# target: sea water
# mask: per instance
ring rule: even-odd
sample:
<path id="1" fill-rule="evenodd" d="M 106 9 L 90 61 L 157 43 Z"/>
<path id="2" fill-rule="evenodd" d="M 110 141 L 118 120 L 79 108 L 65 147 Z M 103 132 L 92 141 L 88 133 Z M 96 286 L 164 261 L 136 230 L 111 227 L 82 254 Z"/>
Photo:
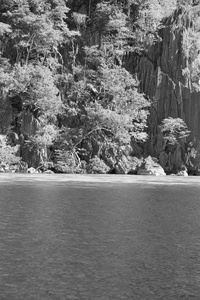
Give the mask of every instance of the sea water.
<path id="1" fill-rule="evenodd" d="M 111 300 L 124 299 L 128 300 L 193 299 L 200 299 L 200 177 L 167 177 L 111 175 L 94 175 L 0 174 L 0 300 L 66 300 L 71 299 L 84 300 Z"/>

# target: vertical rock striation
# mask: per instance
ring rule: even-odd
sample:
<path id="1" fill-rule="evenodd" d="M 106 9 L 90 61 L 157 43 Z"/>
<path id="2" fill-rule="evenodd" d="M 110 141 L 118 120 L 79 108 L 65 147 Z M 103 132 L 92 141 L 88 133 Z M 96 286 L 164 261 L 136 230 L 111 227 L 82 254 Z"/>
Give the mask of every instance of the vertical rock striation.
<path id="1" fill-rule="evenodd" d="M 151 155 L 159 158 L 161 165 L 168 171 L 177 171 L 186 160 L 187 145 L 192 143 L 197 152 L 195 160 L 187 161 L 189 169 L 194 170 L 199 168 L 198 163 L 200 160 L 200 92 L 193 90 L 191 79 L 191 75 L 189 70 L 191 65 L 191 59 L 187 53 L 187 32 L 194 27 L 189 14 L 184 8 L 180 8 L 173 13 L 173 15 L 166 19 L 159 33 L 161 39 L 145 53 L 138 55 L 131 53 L 126 55 L 124 63 L 126 68 L 133 74 L 136 74 L 140 83 L 139 87 L 141 92 L 145 93 L 152 101 L 152 105 L 148 122 L 148 127 L 149 141 L 145 144 L 144 155 Z M 163 119 L 168 117 L 179 118 L 184 120 L 191 132 L 189 138 L 177 147 L 167 147 L 159 127 Z"/>
<path id="2" fill-rule="evenodd" d="M 34 136 L 40 128 L 40 125 L 37 119 L 34 117 L 32 112 L 28 111 L 23 111 L 22 115 L 21 128 L 20 127 L 21 135 L 20 143 L 21 145 L 21 156 L 23 161 L 27 162 L 29 167 L 33 167 L 35 168 L 39 166 L 39 164 L 43 162 L 42 152 L 43 153 L 44 153 L 45 158 L 47 149 L 40 149 L 40 148 L 36 146 L 33 148 L 29 146 L 26 142 Z"/>

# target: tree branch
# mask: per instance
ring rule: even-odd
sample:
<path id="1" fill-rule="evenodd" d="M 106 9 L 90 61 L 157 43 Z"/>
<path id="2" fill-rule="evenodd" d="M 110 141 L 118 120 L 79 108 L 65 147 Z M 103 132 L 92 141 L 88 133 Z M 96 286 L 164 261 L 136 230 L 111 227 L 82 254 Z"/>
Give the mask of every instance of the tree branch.
<path id="1" fill-rule="evenodd" d="M 91 130 L 79 139 L 80 140 L 76 143 L 75 144 L 73 147 L 74 150 L 86 137 L 87 137 L 94 132 L 98 130 L 102 130 L 110 133 L 113 135 L 115 134 L 110 130 L 104 127 L 97 126 L 99 127 L 96 127 Z"/>

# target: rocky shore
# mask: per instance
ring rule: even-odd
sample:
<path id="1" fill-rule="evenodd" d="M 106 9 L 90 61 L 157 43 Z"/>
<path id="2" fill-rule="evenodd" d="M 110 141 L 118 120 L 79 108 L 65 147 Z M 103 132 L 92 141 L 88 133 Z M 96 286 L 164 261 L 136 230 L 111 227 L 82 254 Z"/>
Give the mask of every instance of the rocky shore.
<path id="1" fill-rule="evenodd" d="M 116 169 L 107 169 L 107 172 L 93 171 L 95 172 L 87 172 L 87 168 L 81 167 L 72 169 L 68 166 L 64 164 L 55 164 L 52 162 L 48 162 L 41 164 L 36 168 L 32 167 L 28 167 L 28 165 L 26 162 L 20 161 L 17 163 L 9 165 L 10 164 L 2 163 L 0 165 L 0 173 L 18 173 L 41 174 L 39 173 L 52 174 L 56 173 L 59 174 L 88 174 L 86 173 L 93 174 L 119 174 L 138 175 L 164 176 L 168 175 L 173 176 L 184 176 L 184 177 L 188 176 L 187 168 L 184 166 L 178 171 L 174 173 L 166 173 L 162 166 L 155 160 L 157 159 L 150 157 L 143 159 L 132 158 L 132 164 L 129 159 L 129 166 L 126 160 L 126 162 L 116 164 Z M 200 175 L 200 171 L 199 173 L 191 174 L 189 175 Z"/>

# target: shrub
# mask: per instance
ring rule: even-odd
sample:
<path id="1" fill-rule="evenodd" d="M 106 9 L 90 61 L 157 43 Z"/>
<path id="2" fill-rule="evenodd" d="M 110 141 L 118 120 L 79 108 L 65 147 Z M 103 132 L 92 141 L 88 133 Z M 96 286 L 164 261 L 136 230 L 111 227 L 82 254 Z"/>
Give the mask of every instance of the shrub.
<path id="1" fill-rule="evenodd" d="M 104 174 L 108 173 L 108 172 L 110 168 L 106 165 L 104 161 L 99 158 L 100 157 L 95 156 L 94 158 L 90 159 L 88 164 L 86 168 L 87 172 L 87 173 L 94 174 Z"/>
<path id="2" fill-rule="evenodd" d="M 0 141 L 0 163 L 2 164 L 6 164 L 10 165 L 20 163 L 18 162 L 22 159 L 20 157 L 16 155 L 17 150 L 19 150 L 15 148 L 17 147 L 12 147 L 9 145 L 7 145 L 7 141 L 6 136 L 1 136 Z"/>

